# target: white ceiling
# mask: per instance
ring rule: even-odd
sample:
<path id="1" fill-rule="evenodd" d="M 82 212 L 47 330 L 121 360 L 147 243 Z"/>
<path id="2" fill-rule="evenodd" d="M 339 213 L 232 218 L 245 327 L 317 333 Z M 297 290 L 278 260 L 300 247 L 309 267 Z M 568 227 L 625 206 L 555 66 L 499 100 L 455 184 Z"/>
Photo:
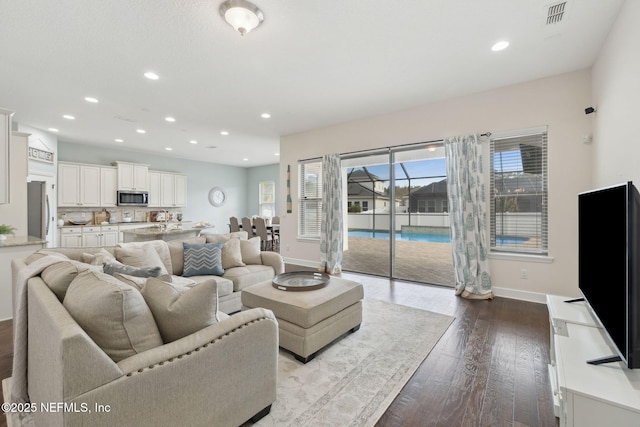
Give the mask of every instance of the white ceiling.
<path id="1" fill-rule="evenodd" d="M 624 0 L 568 0 L 566 15 L 561 23 L 546 26 L 547 0 L 253 0 L 265 14 L 264 24 L 243 38 L 218 16 L 219 0 L 3 0 L 0 9 L 0 107 L 15 110 L 14 120 L 40 129 L 59 128 L 58 140 L 166 154 L 165 147 L 172 147 L 171 156 L 239 166 L 252 166 L 277 163 L 280 136 L 384 113 L 591 66 Z M 493 53 L 489 47 L 502 38 L 511 42 L 509 49 Z M 142 74 L 151 69 L 161 76 L 156 82 L 145 79 Z M 100 99 L 98 105 L 85 102 L 86 95 Z M 166 115 L 176 117 L 176 123 L 165 122 Z M 260 118 L 262 112 L 270 112 L 272 119 Z M 62 118 L 63 113 L 77 117 L 72 121 Z M 136 134 L 138 127 L 147 130 L 145 135 Z"/>

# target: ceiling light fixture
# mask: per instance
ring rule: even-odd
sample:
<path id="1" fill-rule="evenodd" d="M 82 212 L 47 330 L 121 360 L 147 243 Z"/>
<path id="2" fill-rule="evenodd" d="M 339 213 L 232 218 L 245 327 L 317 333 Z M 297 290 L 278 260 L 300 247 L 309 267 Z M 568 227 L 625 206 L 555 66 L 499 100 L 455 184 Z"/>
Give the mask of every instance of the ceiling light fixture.
<path id="1" fill-rule="evenodd" d="M 124 140 L 120 138 L 116 138 L 115 141 L 116 142 L 120 143 L 124 142 Z"/>
<path id="2" fill-rule="evenodd" d="M 194 144 L 198 144 L 198 141 L 194 140 L 191 140 L 189 141 L 190 143 L 196 145 Z"/>
<path id="3" fill-rule="evenodd" d="M 84 97 L 85 101 L 92 103 L 97 103 L 99 102 L 98 99 L 97 99 L 93 97 Z"/>
<path id="4" fill-rule="evenodd" d="M 144 77 L 151 80 L 158 80 L 159 78 L 158 74 L 157 74 L 154 72 L 149 71 L 144 73 Z"/>
<path id="5" fill-rule="evenodd" d="M 243 36 L 260 25 L 264 20 L 264 14 L 259 8 L 252 3 L 246 0 L 227 0 L 220 5 L 219 12 L 226 22 L 230 25 Z"/>
<path id="6" fill-rule="evenodd" d="M 66 114 L 62 116 L 64 117 L 62 118 L 69 120 L 75 120 L 75 117 L 71 115 Z"/>
<path id="7" fill-rule="evenodd" d="M 165 150 L 167 151 L 171 151 L 174 150 L 170 147 L 166 147 Z"/>
<path id="8" fill-rule="evenodd" d="M 246 158 L 241 159 L 244 161 L 248 161 L 250 159 Z"/>
<path id="9" fill-rule="evenodd" d="M 224 136 L 228 136 L 229 134 L 229 132 L 227 131 L 221 131 L 220 134 Z"/>
<path id="10" fill-rule="evenodd" d="M 142 129 L 137 129 L 136 132 L 140 134 L 146 134 L 146 131 Z"/>
<path id="11" fill-rule="evenodd" d="M 49 131 L 54 132 L 59 132 L 59 129 L 55 128 L 48 128 Z"/>
<path id="12" fill-rule="evenodd" d="M 271 118 L 271 115 L 268 113 L 263 113 L 262 112 L 261 117 L 266 119 Z"/>
<path id="13" fill-rule="evenodd" d="M 172 122 L 172 123 L 176 121 L 176 119 L 172 117 L 168 116 L 169 117 L 165 117 L 165 120 L 168 122 Z"/>
<path id="14" fill-rule="evenodd" d="M 500 51 L 505 49 L 509 46 L 509 42 L 505 40 L 501 40 L 503 41 L 499 41 L 492 46 L 491 50 L 495 52 Z"/>

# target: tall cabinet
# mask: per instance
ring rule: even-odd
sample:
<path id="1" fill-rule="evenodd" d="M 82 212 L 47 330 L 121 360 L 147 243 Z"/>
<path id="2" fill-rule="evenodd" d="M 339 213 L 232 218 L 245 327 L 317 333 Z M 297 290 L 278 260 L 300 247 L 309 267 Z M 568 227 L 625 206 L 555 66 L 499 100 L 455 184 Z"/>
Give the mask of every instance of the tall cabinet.
<path id="1" fill-rule="evenodd" d="M 551 332 L 551 351 L 549 372 L 553 390 L 556 415 L 559 419 L 559 427 L 624 426 L 640 426 L 640 369 L 630 370 L 621 362 L 598 365 L 586 364 L 587 360 L 597 359 L 615 354 L 615 350 L 611 347 L 605 333 L 592 318 L 584 302 L 566 303 L 567 297 L 547 295 L 547 306 L 549 311 Z"/>
<path id="2" fill-rule="evenodd" d="M 0 109 L 0 204 L 4 204 L 9 203 L 10 175 L 9 167 L 10 163 L 9 158 L 9 147 L 11 131 L 11 118 L 14 113 L 13 111 L 9 110 Z"/>

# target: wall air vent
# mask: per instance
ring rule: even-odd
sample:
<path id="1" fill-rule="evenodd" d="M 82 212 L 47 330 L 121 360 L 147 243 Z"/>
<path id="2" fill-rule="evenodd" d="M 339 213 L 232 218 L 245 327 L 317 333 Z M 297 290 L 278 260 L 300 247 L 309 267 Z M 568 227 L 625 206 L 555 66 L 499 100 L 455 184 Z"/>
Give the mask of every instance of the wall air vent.
<path id="1" fill-rule="evenodd" d="M 564 17 L 567 3 L 566 1 L 563 2 L 555 3 L 549 6 L 548 7 L 546 22 L 547 25 L 556 24 L 562 21 L 563 17 Z"/>

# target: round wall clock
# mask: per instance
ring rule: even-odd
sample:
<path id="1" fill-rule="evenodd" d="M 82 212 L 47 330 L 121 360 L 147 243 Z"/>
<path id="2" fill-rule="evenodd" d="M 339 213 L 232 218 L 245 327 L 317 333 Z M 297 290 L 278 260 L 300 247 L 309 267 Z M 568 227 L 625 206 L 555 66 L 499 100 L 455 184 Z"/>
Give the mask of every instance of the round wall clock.
<path id="1" fill-rule="evenodd" d="M 219 207 L 223 205 L 225 203 L 226 199 L 226 194 L 224 190 L 220 187 L 213 187 L 210 191 L 208 197 L 210 204 L 214 206 L 215 207 Z"/>

